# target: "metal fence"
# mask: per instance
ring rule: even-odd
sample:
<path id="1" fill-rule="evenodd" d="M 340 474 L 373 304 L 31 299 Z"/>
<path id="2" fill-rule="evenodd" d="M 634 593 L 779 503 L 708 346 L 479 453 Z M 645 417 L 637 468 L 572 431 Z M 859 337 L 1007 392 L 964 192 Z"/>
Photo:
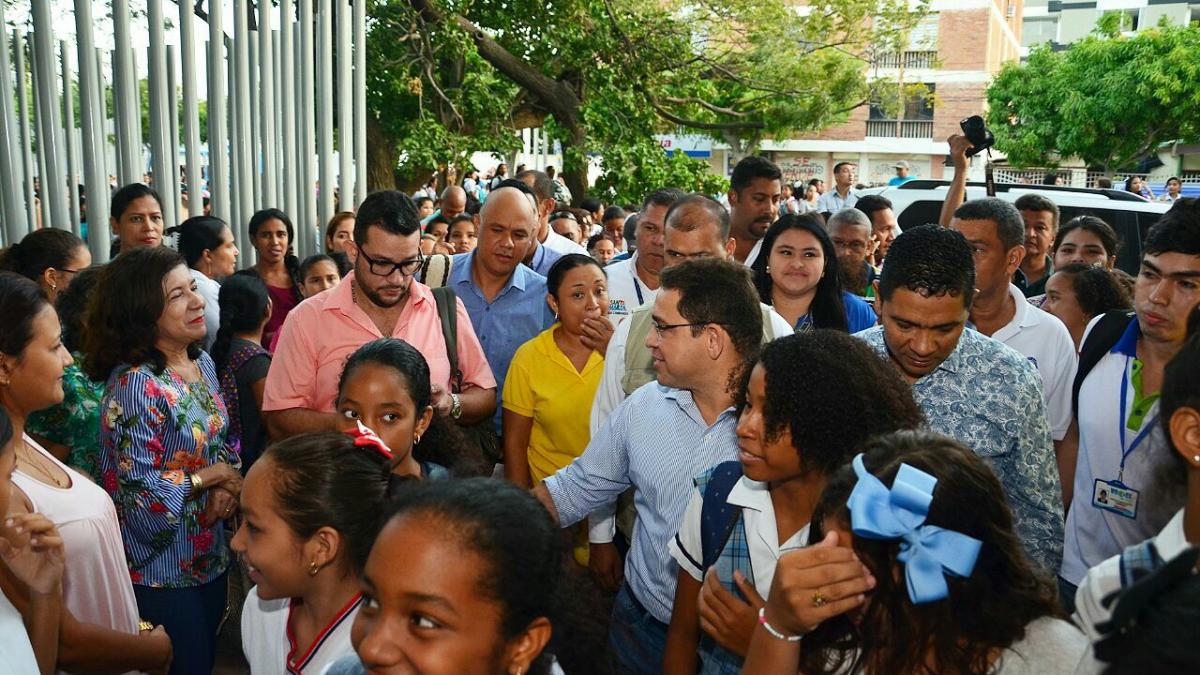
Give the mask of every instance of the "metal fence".
<path id="1" fill-rule="evenodd" d="M 5 219 L 0 237 L 7 246 L 39 226 L 69 229 L 86 236 L 95 261 L 109 259 L 109 198 L 114 187 L 150 178 L 160 196 L 167 226 L 199 213 L 207 195 L 212 214 L 229 223 L 246 262 L 255 260 L 245 225 L 254 211 L 272 206 L 285 210 L 297 225 L 296 254 L 303 256 L 319 250 L 321 229 L 337 209 L 352 210 L 366 195 L 365 0 L 283 0 L 258 3 L 257 14 L 248 0 L 208 0 L 206 27 L 190 1 L 146 0 L 149 47 L 134 50 L 131 33 L 134 25 L 128 0 L 111 0 L 111 25 L 105 20 L 102 0 L 74 0 L 75 35 L 55 35 L 51 0 L 31 0 L 32 32 L 0 30 L 0 211 Z M 136 64 L 146 64 L 150 135 L 142 139 L 142 100 Z M 207 144 L 201 144 L 199 82 L 206 77 Z M 112 31 L 114 50 L 97 49 L 95 34 Z M 177 25 L 180 45 L 167 45 L 165 31 L 168 20 Z M 232 33 L 224 23 L 225 8 L 233 5 Z M 113 117 L 108 117 L 105 102 L 111 90 Z M 4 4 L 0 2 L 0 27 L 5 25 Z M 206 60 L 195 58 L 201 41 Z"/>

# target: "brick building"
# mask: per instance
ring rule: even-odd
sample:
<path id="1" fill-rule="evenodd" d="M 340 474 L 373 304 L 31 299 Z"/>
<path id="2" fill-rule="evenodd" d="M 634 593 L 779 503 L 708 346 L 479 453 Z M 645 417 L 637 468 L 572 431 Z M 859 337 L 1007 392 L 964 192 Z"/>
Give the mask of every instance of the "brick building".
<path id="1" fill-rule="evenodd" d="M 984 112 L 987 84 L 1004 63 L 1020 58 L 1024 0 L 932 0 L 929 14 L 912 34 L 908 50 L 883 61 L 868 77 L 893 82 L 922 83 L 933 93 L 932 99 L 919 97 L 906 101 L 903 119 L 897 121 L 875 106 L 857 108 L 845 123 L 795 139 L 763 142 L 762 151 L 780 165 L 789 181 L 804 181 L 815 176 L 830 182 L 833 165 L 843 160 L 857 163 L 860 183 L 882 184 L 895 175 L 893 165 L 900 160 L 908 161 L 914 177 L 941 178 L 946 154 L 945 138 L 958 130 L 961 119 Z M 718 167 L 723 150 L 714 148 L 714 164 Z"/>

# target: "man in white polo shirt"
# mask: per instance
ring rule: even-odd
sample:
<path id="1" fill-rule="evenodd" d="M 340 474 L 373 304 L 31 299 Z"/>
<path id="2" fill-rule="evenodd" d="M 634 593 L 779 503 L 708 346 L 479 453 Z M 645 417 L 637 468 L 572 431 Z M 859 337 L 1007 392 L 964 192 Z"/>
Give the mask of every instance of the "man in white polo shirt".
<path id="1" fill-rule="evenodd" d="M 1072 337 L 1060 319 L 1028 303 L 1023 294 L 1011 281 L 1024 256 L 1024 222 L 1020 213 L 1013 205 L 995 197 L 966 202 L 955 210 L 951 227 L 963 234 L 972 248 L 975 260 L 977 292 L 970 311 L 970 321 L 976 330 L 1013 348 L 1033 362 L 1042 378 L 1043 396 L 1057 456 L 1071 424 L 1071 391 L 1076 369 L 1077 359 Z"/>
<path id="2" fill-rule="evenodd" d="M 1060 598 L 1070 599 L 1089 568 L 1159 533 L 1183 504 L 1183 495 L 1164 488 L 1163 474 L 1177 470 L 1158 418 L 1159 398 L 1167 363 L 1180 351 L 1186 337 L 1188 317 L 1200 302 L 1200 200 L 1182 198 L 1149 230 L 1144 243 L 1141 267 L 1134 289 L 1135 320 L 1129 319 L 1113 345 L 1088 341 L 1113 332 L 1110 325 L 1116 317 L 1107 314 L 1092 321 L 1085 336 L 1080 356 L 1085 366 L 1097 345 L 1104 353 L 1078 384 L 1077 413 L 1064 449 L 1078 454 L 1072 474 L 1062 476 L 1071 487 L 1060 586 Z"/>
<path id="3" fill-rule="evenodd" d="M 662 188 L 649 193 L 644 200 L 638 218 L 636 233 L 636 250 L 630 258 L 614 262 L 606 267 L 609 300 L 610 304 L 609 318 L 615 327 L 638 307 L 654 300 L 659 284 L 659 276 L 664 264 L 664 234 L 666 213 L 670 206 L 686 194 L 676 188 Z"/>

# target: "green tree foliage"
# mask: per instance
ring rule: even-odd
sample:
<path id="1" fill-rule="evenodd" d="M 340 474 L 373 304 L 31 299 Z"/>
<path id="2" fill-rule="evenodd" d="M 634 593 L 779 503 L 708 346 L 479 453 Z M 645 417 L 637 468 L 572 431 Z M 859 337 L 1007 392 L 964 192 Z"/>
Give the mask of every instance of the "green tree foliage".
<path id="1" fill-rule="evenodd" d="M 1063 158 L 1076 157 L 1090 165 L 1111 171 L 1126 167 L 1168 141 L 1197 142 L 1200 138 L 1200 118 L 1195 112 L 1200 106 L 1200 26 L 1181 27 L 1164 24 L 1143 30 L 1131 37 L 1121 36 L 1113 17 L 1105 17 L 1092 35 L 1057 53 L 1045 45 L 1034 49 L 1025 63 L 1005 65 L 988 89 L 988 121 L 997 138 L 996 146 L 1017 166 L 1056 166 Z"/>
<path id="2" fill-rule="evenodd" d="M 865 74 L 876 45 L 891 45 L 920 18 L 924 2 L 913 12 L 906 0 L 818 0 L 808 3 L 805 15 L 779 0 L 554 0 L 379 0 L 379 8 L 395 17 L 371 30 L 371 54 L 380 42 L 401 52 L 376 69 L 380 77 L 393 78 L 394 84 L 374 98 L 376 111 L 411 118 L 438 108 L 459 110 L 463 121 L 441 109 L 428 122 L 465 137 L 462 148 L 503 150 L 494 142 L 518 128 L 546 126 L 564 147 L 564 177 L 576 198 L 582 198 L 588 155 L 603 156 L 606 187 L 633 186 L 633 175 L 668 176 L 681 171 L 691 175 L 704 167 L 693 160 L 649 151 L 654 133 L 701 132 L 734 144 L 735 151 L 753 151 L 762 140 L 818 129 L 841 120 L 871 97 Z M 398 105 L 394 93 L 422 91 L 417 110 Z M 477 73 L 483 92 L 445 86 L 466 80 L 468 73 Z M 480 118 L 464 113 L 473 94 L 487 101 Z M 465 69 L 444 68 L 448 53 Z M 467 127 L 481 127 L 486 133 L 462 134 Z M 443 132 L 429 129 L 429 139 Z"/>

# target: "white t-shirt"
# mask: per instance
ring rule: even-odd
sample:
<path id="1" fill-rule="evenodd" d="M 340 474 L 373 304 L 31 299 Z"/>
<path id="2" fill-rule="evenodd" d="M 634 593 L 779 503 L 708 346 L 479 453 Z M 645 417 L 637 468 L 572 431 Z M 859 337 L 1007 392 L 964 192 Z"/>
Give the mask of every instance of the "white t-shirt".
<path id="1" fill-rule="evenodd" d="M 1043 395 L 1054 440 L 1061 441 L 1066 435 L 1072 420 L 1071 397 L 1077 366 L 1077 358 L 1074 343 L 1069 331 L 1060 319 L 1027 302 L 1019 288 L 1010 283 L 1009 292 L 1014 301 L 1016 309 L 1013 319 L 1005 326 L 995 332 L 991 337 L 1013 348 L 1028 358 L 1037 368 L 1043 382 Z"/>
<path id="2" fill-rule="evenodd" d="M 544 246 L 553 251 L 560 253 L 564 255 L 573 253 L 585 255 L 588 255 L 586 248 L 557 233 L 550 229 L 546 240 L 540 243 Z"/>
<path id="3" fill-rule="evenodd" d="M 327 625 L 310 645 L 294 645 L 288 626 L 292 599 L 260 600 L 255 586 L 248 594 L 242 612 L 241 626 L 243 651 L 253 675 L 319 675 L 332 663 L 345 655 L 354 653 L 350 638 L 351 627 L 363 600 L 361 594 L 357 594 Z"/>
<path id="4" fill-rule="evenodd" d="M 189 269 L 190 274 L 197 284 L 197 292 L 205 301 L 205 317 L 206 335 L 204 342 L 204 349 L 211 352 L 220 324 L 219 294 L 220 284 L 195 269 Z"/>
<path id="5" fill-rule="evenodd" d="M 751 267 L 761 253 L 763 240 L 759 239 L 748 254 L 743 264 L 747 267 Z"/>
<path id="6" fill-rule="evenodd" d="M 1149 428 L 1147 436 L 1126 459 L 1122 483 L 1140 493 L 1135 519 L 1093 506 L 1094 480 L 1115 481 L 1118 477 L 1122 453 L 1119 429 L 1122 424 L 1119 403 L 1123 373 L 1126 380 L 1127 408 L 1132 408 L 1135 395 L 1131 372 L 1139 324 L 1133 319 L 1130 332 L 1094 366 L 1081 386 L 1078 401 L 1079 448 L 1074 484 L 1074 498 L 1067 515 L 1061 577 L 1078 586 L 1090 568 L 1121 552 L 1128 546 L 1140 543 L 1159 533 L 1183 503 L 1183 491 L 1173 490 L 1168 495 L 1161 478 L 1164 472 L 1174 471 L 1174 460 L 1157 418 L 1159 403 L 1155 402 L 1144 418 L 1139 431 L 1125 430 L 1125 445 L 1128 450 L 1141 430 Z M 1097 317 L 1089 325 L 1084 341 L 1101 317 Z"/>
<path id="7" fill-rule="evenodd" d="M 635 252 L 630 258 L 612 263 L 605 268 L 610 304 L 609 319 L 616 327 L 636 308 L 655 299 L 658 289 L 651 289 L 636 275 L 636 263 L 639 254 Z"/>
<path id="8" fill-rule="evenodd" d="M 0 595 L 0 660 L 5 672 L 35 675 L 40 672 L 22 616 L 2 592 Z"/>
<path id="9" fill-rule="evenodd" d="M 804 547 L 808 539 L 809 523 L 782 543 L 778 542 L 778 532 L 774 509 L 767 484 L 743 476 L 731 490 L 725 501 L 741 508 L 751 562 L 753 585 L 760 596 L 767 598 L 779 558 L 784 553 Z M 703 582 L 702 571 L 694 562 L 702 560 L 702 521 L 703 493 L 697 488 L 693 493 L 680 525 L 678 533 L 668 544 L 671 555 L 682 569 L 699 582 Z"/>

